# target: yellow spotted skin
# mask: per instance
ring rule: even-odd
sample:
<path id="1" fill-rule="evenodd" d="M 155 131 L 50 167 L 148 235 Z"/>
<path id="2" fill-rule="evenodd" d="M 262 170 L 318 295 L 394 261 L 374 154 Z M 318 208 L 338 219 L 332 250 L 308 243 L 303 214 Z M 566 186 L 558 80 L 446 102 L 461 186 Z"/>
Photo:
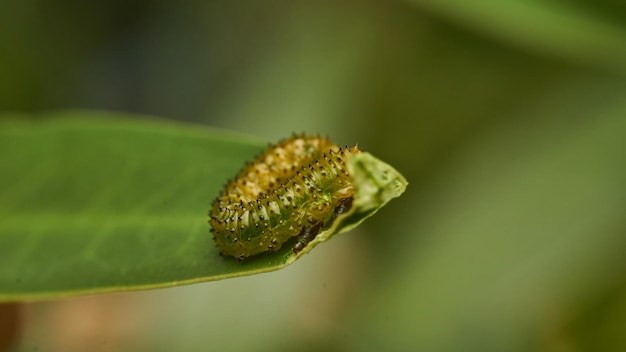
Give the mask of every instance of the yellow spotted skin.
<path id="1" fill-rule="evenodd" d="M 313 238 L 321 228 L 328 227 L 337 215 L 348 210 L 351 205 L 354 191 L 352 180 L 347 169 L 347 160 L 353 155 L 362 151 L 357 147 L 339 147 L 324 137 L 296 135 L 271 146 L 252 162 L 247 164 L 234 179 L 230 180 L 213 203 L 209 216 L 214 240 L 221 250 L 221 254 L 243 260 L 248 257 L 268 251 L 278 250 L 286 242 L 297 236 L 292 250 L 297 253 Z"/>

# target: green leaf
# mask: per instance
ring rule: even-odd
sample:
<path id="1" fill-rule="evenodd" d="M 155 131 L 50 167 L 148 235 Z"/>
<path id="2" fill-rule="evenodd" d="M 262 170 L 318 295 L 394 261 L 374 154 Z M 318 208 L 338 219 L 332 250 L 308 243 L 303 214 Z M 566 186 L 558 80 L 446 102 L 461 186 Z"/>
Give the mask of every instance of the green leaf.
<path id="1" fill-rule="evenodd" d="M 623 41 L 626 36 L 626 28 L 618 21 L 599 15 L 592 2 L 585 4 L 566 2 L 526 1 L 504 0 L 495 1 L 487 0 L 472 1 L 451 0 L 405 0 L 408 2 L 432 12 L 448 18 L 454 22 L 470 28 L 511 45 L 515 45 L 536 52 L 550 55 L 571 62 L 610 69 L 622 73 L 626 72 L 626 46 Z"/>
<path id="2" fill-rule="evenodd" d="M 340 218 L 296 257 L 286 246 L 279 252 L 264 254 L 239 263 L 236 259 L 221 257 L 210 236 L 207 211 L 222 185 L 263 148 L 263 143 L 256 140 L 209 128 L 136 117 L 88 112 L 64 113 L 35 119 L 22 116 L 5 116 L 0 123 L 0 301 L 42 299 L 82 294 L 155 288 L 222 279 L 276 270 L 291 263 L 319 243 L 358 224 L 390 200 L 403 192 L 407 181 L 394 170 L 365 152 L 350 162 L 357 180 L 355 202 L 351 212 Z"/>

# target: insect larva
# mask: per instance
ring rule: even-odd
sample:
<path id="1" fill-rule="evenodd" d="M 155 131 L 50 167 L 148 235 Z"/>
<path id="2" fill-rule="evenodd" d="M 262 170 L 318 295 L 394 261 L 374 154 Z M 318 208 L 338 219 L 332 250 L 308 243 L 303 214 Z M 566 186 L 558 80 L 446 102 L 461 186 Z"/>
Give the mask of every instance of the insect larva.
<path id="1" fill-rule="evenodd" d="M 346 162 L 353 155 L 361 152 L 358 147 L 339 147 L 325 138 L 317 136 L 301 136 L 297 135 L 271 146 L 252 162 L 247 164 L 234 179 L 230 180 L 213 203 L 210 213 L 210 222 L 214 239 L 222 255 L 236 257 L 239 261 L 262 252 L 279 250 L 286 242 L 292 241 L 294 254 L 300 252 L 318 234 L 321 229 L 329 227 L 337 216 L 351 209 L 354 191 L 353 181 L 349 174 Z"/>

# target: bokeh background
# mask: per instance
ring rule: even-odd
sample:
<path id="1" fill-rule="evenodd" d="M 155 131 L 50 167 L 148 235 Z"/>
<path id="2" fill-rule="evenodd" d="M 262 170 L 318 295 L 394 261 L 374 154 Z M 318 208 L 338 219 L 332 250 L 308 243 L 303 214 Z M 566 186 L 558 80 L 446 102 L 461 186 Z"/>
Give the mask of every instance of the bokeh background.
<path id="1" fill-rule="evenodd" d="M 18 313 L 21 324 L 15 351 L 382 351 L 626 351 L 626 74 L 626 2 L 621 0 L 529 1 L 504 0 L 222 1 L 143 1 L 12 0 L 0 2 L 0 112 L 35 112 L 69 108 L 100 109 L 138 113 L 235 130 L 273 141 L 296 132 L 319 132 L 342 144 L 356 144 L 398 168 L 410 182 L 408 191 L 356 230 L 332 239 L 285 270 L 261 275 L 153 291 L 104 295 L 20 305 Z"/>

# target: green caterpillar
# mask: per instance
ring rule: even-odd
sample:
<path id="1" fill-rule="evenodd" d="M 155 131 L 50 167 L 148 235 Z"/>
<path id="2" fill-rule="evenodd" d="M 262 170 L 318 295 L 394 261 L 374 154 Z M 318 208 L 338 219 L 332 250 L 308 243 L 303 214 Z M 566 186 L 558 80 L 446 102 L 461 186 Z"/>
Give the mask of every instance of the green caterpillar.
<path id="1" fill-rule="evenodd" d="M 286 242 L 296 237 L 292 249 L 294 253 L 300 252 L 318 233 L 321 229 L 329 227 L 338 215 L 346 212 L 351 208 L 354 191 L 353 182 L 348 171 L 346 162 L 352 155 L 362 152 L 358 147 L 338 147 L 325 137 L 297 135 L 271 146 L 251 163 L 247 164 L 234 179 L 230 180 L 213 203 L 209 216 L 214 240 L 224 256 L 232 256 L 241 261 L 251 256 L 268 251 L 278 250 Z"/>

